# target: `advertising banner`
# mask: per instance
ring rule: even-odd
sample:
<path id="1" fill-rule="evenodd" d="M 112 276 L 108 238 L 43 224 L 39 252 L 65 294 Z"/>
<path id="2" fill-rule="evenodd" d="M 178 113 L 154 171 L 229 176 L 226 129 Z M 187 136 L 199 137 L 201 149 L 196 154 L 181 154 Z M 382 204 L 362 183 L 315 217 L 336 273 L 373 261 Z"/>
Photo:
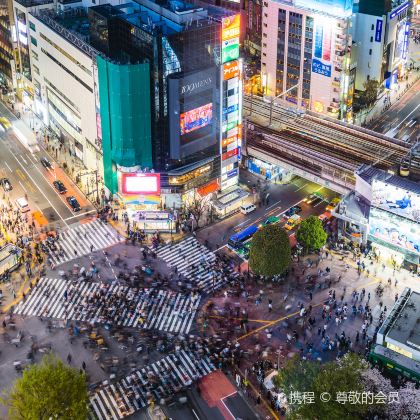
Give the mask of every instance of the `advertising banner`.
<path id="1" fill-rule="evenodd" d="M 212 103 L 210 103 L 186 112 L 180 115 L 180 125 L 181 135 L 183 135 L 198 129 L 204 127 L 212 122 Z"/>
<path id="2" fill-rule="evenodd" d="M 375 41 L 377 42 L 381 42 L 382 37 L 382 33 L 383 23 L 382 19 L 377 19 L 376 24 L 375 37 Z"/>
<path id="3" fill-rule="evenodd" d="M 223 64 L 223 70 L 224 80 L 228 80 L 239 76 L 239 62 L 236 60 Z"/>
<path id="4" fill-rule="evenodd" d="M 312 61 L 312 72 L 318 74 L 328 77 L 331 77 L 332 68 L 331 59 L 332 28 L 332 19 L 316 18 L 315 20 L 313 56 Z"/>
<path id="5" fill-rule="evenodd" d="M 372 199 L 371 206 L 379 207 L 390 212 L 394 213 L 417 222 L 420 222 L 420 196 L 414 193 L 384 182 L 375 180 L 372 184 Z"/>
<path id="6" fill-rule="evenodd" d="M 235 38 L 239 37 L 240 33 L 240 14 L 237 14 L 237 15 L 226 17 L 222 19 L 222 41 L 229 40 L 227 39 Z"/>
<path id="7" fill-rule="evenodd" d="M 395 214 L 392 214 L 377 208 L 372 208 L 370 213 L 369 230 L 370 235 L 392 244 L 396 245 L 401 248 L 420 254 L 420 224 L 407 219 L 405 219 Z"/>
<path id="8" fill-rule="evenodd" d="M 152 173 L 125 173 L 120 175 L 120 180 L 121 186 L 120 191 L 124 194 L 129 195 L 133 194 L 138 195 L 160 195 L 160 174 Z"/>
<path id="9" fill-rule="evenodd" d="M 351 15 L 353 6 L 353 0 L 295 0 L 296 6 L 314 10 L 326 13 L 332 15 L 342 17 Z"/>
<path id="10" fill-rule="evenodd" d="M 239 38 L 234 38 L 234 39 L 223 41 L 222 46 L 222 63 L 226 63 L 228 61 L 235 60 L 239 58 Z"/>

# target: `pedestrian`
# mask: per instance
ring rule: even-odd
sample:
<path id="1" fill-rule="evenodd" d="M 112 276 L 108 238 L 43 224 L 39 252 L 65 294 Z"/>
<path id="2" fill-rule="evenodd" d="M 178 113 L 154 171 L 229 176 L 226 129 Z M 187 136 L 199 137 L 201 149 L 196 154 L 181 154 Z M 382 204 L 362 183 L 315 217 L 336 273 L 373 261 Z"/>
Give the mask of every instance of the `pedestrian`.
<path id="1" fill-rule="evenodd" d="M 82 363 L 82 367 L 85 372 L 86 370 L 86 364 L 84 360 Z"/>
<path id="2" fill-rule="evenodd" d="M 74 254 L 76 258 L 78 254 L 76 249 L 74 249 Z"/>
<path id="3" fill-rule="evenodd" d="M 397 302 L 399 295 L 398 297 L 398 293 L 396 293 L 395 296 L 395 302 Z"/>
<path id="4" fill-rule="evenodd" d="M 69 353 L 67 356 L 67 360 L 68 364 L 71 364 L 72 358 L 71 354 Z"/>
<path id="5" fill-rule="evenodd" d="M 91 253 L 92 253 L 94 249 L 94 245 L 92 244 L 91 243 L 90 248 Z"/>
<path id="6" fill-rule="evenodd" d="M 268 308 L 269 312 L 273 311 L 272 310 L 272 301 L 273 300 L 269 299 Z"/>
<path id="7" fill-rule="evenodd" d="M 309 297 L 311 301 L 313 297 L 313 296 L 312 292 L 309 292 Z"/>

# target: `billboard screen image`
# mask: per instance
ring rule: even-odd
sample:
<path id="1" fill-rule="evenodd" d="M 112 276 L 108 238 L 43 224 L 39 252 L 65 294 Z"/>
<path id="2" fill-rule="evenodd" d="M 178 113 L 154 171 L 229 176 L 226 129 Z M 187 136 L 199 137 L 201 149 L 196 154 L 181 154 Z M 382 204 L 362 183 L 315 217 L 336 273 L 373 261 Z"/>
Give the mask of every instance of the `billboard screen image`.
<path id="1" fill-rule="evenodd" d="M 181 135 L 183 135 L 209 125 L 212 121 L 212 102 L 189 111 L 185 112 L 180 115 L 180 125 Z"/>
<path id="2" fill-rule="evenodd" d="M 392 214 L 377 208 L 372 208 L 370 213 L 369 226 L 369 234 L 375 237 L 404 249 L 420 254 L 420 225 L 417 223 L 408 219 L 405 219 L 395 214 Z"/>
<path id="3" fill-rule="evenodd" d="M 336 16 L 342 17 L 351 15 L 353 6 L 353 0 L 295 0 L 296 7 L 297 6 L 322 12 Z"/>
<path id="4" fill-rule="evenodd" d="M 403 217 L 407 218 L 420 223 L 420 196 L 414 193 L 386 183 L 382 181 L 374 181 L 372 184 L 372 206 L 379 207 L 390 212 L 395 213 Z"/>
<path id="5" fill-rule="evenodd" d="M 232 16 L 223 18 L 222 21 L 222 40 L 224 41 L 232 38 L 236 38 L 239 37 L 240 33 L 240 14 L 239 14 Z"/>
<path id="6" fill-rule="evenodd" d="M 123 194 L 150 195 L 160 195 L 160 174 L 152 173 L 125 173 L 121 175 L 121 190 Z"/>

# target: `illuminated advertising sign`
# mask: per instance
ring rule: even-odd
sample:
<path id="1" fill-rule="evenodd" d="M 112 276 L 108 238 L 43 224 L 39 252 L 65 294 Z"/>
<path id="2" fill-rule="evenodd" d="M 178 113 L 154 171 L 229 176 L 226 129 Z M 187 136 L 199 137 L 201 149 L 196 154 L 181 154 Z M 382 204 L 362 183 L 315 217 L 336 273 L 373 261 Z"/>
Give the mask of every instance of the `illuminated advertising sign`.
<path id="1" fill-rule="evenodd" d="M 420 254 L 420 224 L 391 213 L 375 208 L 371 208 L 369 223 L 369 232 L 371 236 L 392 244 L 415 253 Z"/>
<path id="2" fill-rule="evenodd" d="M 351 15 L 353 6 L 353 0 L 295 0 L 295 4 L 296 6 L 314 10 L 341 17 Z"/>
<path id="3" fill-rule="evenodd" d="M 386 183 L 382 181 L 375 180 L 372 184 L 372 197 L 371 206 L 379 207 L 390 212 L 395 213 L 403 217 L 407 218 L 420 223 L 420 196 L 414 193 Z"/>
<path id="4" fill-rule="evenodd" d="M 129 195 L 135 194 L 138 195 L 160 195 L 160 174 L 152 173 L 126 173 L 121 175 L 121 189 L 122 194 Z"/>
<path id="5" fill-rule="evenodd" d="M 229 40 L 227 39 L 235 38 L 239 37 L 240 33 L 240 14 L 237 14 L 237 15 L 226 17 L 222 19 L 222 41 Z"/>
<path id="6" fill-rule="evenodd" d="M 235 38 L 233 39 L 227 40 L 222 42 L 222 63 L 225 63 L 229 61 L 234 60 L 239 58 L 239 38 Z"/>
<path id="7" fill-rule="evenodd" d="M 391 20 L 400 14 L 404 11 L 409 8 L 410 2 L 408 2 L 400 6 L 392 12 L 391 11 L 390 18 Z"/>
<path id="8" fill-rule="evenodd" d="M 239 76 L 239 62 L 236 60 L 224 64 L 223 67 L 223 76 L 224 80 L 227 80 Z"/>
<path id="9" fill-rule="evenodd" d="M 312 62 L 312 72 L 318 74 L 328 77 L 331 77 L 332 66 L 331 63 L 331 54 L 332 32 L 332 20 L 327 18 L 316 18 L 315 22 L 313 55 Z"/>
<path id="10" fill-rule="evenodd" d="M 405 25 L 404 44 L 402 57 L 404 61 L 405 60 L 407 59 L 408 45 L 409 37 L 409 33 L 410 23 L 408 22 L 407 21 Z"/>
<path id="11" fill-rule="evenodd" d="M 238 153 L 238 147 L 227 152 L 222 155 L 222 160 L 226 160 L 232 157 L 237 155 Z"/>
<path id="12" fill-rule="evenodd" d="M 180 117 L 180 125 L 181 135 L 183 135 L 198 129 L 206 126 L 212 122 L 212 103 L 210 103 L 194 109 L 181 114 Z"/>

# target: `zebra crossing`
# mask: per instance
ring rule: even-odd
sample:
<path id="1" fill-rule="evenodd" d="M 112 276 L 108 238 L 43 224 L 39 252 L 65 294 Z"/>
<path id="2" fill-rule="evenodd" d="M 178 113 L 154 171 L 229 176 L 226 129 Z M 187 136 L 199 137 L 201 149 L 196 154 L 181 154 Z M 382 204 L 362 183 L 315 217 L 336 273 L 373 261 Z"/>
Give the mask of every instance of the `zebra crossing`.
<path id="1" fill-rule="evenodd" d="M 210 293 L 214 289 L 219 288 L 229 281 L 229 277 L 232 278 L 237 276 L 238 274 L 232 270 L 228 273 L 223 272 L 223 270 L 215 266 L 216 259 L 216 255 L 193 237 L 189 237 L 175 244 L 163 246 L 156 251 L 157 256 L 164 260 L 170 267 L 177 267 L 179 273 L 180 273 L 195 284 L 197 288 L 206 293 Z"/>
<path id="2" fill-rule="evenodd" d="M 124 239 L 112 227 L 97 220 L 91 222 L 74 226 L 62 231 L 59 238 L 55 243 L 58 248 L 57 250 L 49 250 L 49 258 L 56 266 L 91 252 L 91 247 L 95 250 L 106 248 L 120 242 Z"/>
<path id="3" fill-rule="evenodd" d="M 168 290 L 136 289 L 122 285 L 117 282 L 105 283 L 82 281 L 71 283 L 61 278 L 41 278 L 37 285 L 26 299 L 18 304 L 14 311 L 17 315 L 32 316 L 40 316 L 64 320 L 80 321 L 95 324 L 108 324 L 134 328 L 155 329 L 171 333 L 186 334 L 190 331 L 201 298 L 197 295 L 187 295 Z"/>
<path id="4" fill-rule="evenodd" d="M 196 380 L 212 372 L 216 369 L 207 356 L 196 356 L 193 352 L 183 349 L 175 353 L 172 353 L 158 361 L 133 372 L 116 383 L 108 383 L 96 391 L 90 398 L 90 420 L 116 420 L 124 418 L 149 405 L 149 401 L 153 399 L 159 403 L 161 399 L 171 396 Z"/>

